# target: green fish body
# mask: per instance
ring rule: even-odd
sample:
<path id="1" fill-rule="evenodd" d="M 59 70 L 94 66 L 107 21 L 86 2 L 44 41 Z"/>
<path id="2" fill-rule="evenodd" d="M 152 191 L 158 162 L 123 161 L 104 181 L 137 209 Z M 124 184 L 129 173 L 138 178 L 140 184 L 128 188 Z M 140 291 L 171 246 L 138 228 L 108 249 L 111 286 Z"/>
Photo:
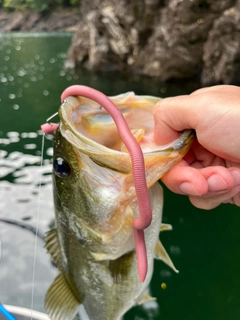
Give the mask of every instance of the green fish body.
<path id="1" fill-rule="evenodd" d="M 132 306 L 150 298 L 145 294 L 152 276 L 154 258 L 160 258 L 176 271 L 168 255 L 159 240 L 159 230 L 170 230 L 170 225 L 161 225 L 163 198 L 162 189 L 157 182 L 173 165 L 180 161 L 189 148 L 194 138 L 194 134 L 190 131 L 183 132 L 179 139 L 166 146 L 155 145 L 153 141 L 153 108 L 160 98 L 144 96 L 137 96 L 133 93 L 128 93 L 111 98 L 122 112 L 133 134 L 143 150 L 144 156 L 146 177 L 152 208 L 152 223 L 144 232 L 147 250 L 148 266 L 148 273 L 144 283 L 139 280 L 132 224 L 134 218 L 139 216 L 138 206 L 133 181 L 130 156 L 122 142 L 113 121 L 103 108 L 96 103 L 88 99 L 80 97 L 68 97 L 61 106 L 59 112 L 61 122 L 54 139 L 54 159 L 53 182 L 56 224 L 56 228 L 48 233 L 46 239 L 46 247 L 59 269 L 59 275 L 48 290 L 45 301 L 46 309 L 50 318 L 54 320 L 72 320 L 77 313 L 80 303 L 84 306 L 90 320 L 119 320 Z"/>

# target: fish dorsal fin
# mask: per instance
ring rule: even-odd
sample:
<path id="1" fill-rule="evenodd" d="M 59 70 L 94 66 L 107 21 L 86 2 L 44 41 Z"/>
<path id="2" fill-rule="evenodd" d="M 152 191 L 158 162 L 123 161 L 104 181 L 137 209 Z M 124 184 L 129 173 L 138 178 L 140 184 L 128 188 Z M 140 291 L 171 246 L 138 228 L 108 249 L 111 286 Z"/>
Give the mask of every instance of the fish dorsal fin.
<path id="1" fill-rule="evenodd" d="M 150 296 L 148 292 L 144 292 L 140 298 L 137 302 L 136 304 L 139 305 L 146 303 L 147 302 L 154 301 L 157 299 L 154 297 Z"/>
<path id="2" fill-rule="evenodd" d="M 179 272 L 175 267 L 171 259 L 165 249 L 160 240 L 158 240 L 155 247 L 154 251 L 155 255 L 155 258 L 161 260 L 177 273 Z"/>
<path id="3" fill-rule="evenodd" d="M 160 230 L 160 232 L 167 231 L 173 230 L 172 229 L 172 225 L 163 223 L 161 223 Z"/>
<path id="4" fill-rule="evenodd" d="M 61 271 L 62 267 L 61 258 L 61 254 L 60 252 L 58 238 L 56 229 L 52 229 L 46 233 L 45 239 L 46 243 L 44 247 L 45 247 L 47 251 L 50 255 L 53 260 L 53 261 L 57 266 L 60 271 Z"/>
<path id="5" fill-rule="evenodd" d="M 45 306 L 48 316 L 53 320 L 72 320 L 78 312 L 78 308 L 81 302 L 76 298 L 65 279 L 62 273 L 59 274 L 50 287 L 46 295 L 45 300 Z"/>

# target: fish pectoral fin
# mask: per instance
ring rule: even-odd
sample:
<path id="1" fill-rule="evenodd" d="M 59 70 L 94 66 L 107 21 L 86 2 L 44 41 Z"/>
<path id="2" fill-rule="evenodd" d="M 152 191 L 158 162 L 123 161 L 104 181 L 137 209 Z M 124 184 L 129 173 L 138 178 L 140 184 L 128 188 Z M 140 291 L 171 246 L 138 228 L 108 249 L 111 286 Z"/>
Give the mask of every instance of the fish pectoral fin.
<path id="1" fill-rule="evenodd" d="M 44 247 L 45 247 L 47 251 L 50 255 L 53 260 L 53 261 L 57 266 L 60 271 L 61 271 L 61 254 L 60 252 L 58 238 L 56 229 L 52 229 L 46 233 L 45 239 L 46 243 Z"/>
<path id="2" fill-rule="evenodd" d="M 45 306 L 48 316 L 53 320 L 72 320 L 78 312 L 78 308 L 81 303 L 75 296 L 64 277 L 62 273 L 59 274 L 50 287 L 46 295 L 45 300 Z"/>
<path id="3" fill-rule="evenodd" d="M 177 273 L 179 272 L 175 267 L 171 259 L 165 249 L 160 240 L 158 240 L 155 247 L 154 251 L 155 257 L 156 259 L 161 260 L 166 264 L 173 270 Z"/>
<path id="4" fill-rule="evenodd" d="M 147 302 L 154 301 L 157 299 L 154 297 L 150 296 L 148 292 L 144 292 L 140 298 L 137 302 L 136 305 L 140 305 L 145 303 Z"/>
<path id="5" fill-rule="evenodd" d="M 168 231 L 172 230 L 172 225 L 163 223 L 161 223 L 160 230 L 160 232 L 164 231 Z"/>

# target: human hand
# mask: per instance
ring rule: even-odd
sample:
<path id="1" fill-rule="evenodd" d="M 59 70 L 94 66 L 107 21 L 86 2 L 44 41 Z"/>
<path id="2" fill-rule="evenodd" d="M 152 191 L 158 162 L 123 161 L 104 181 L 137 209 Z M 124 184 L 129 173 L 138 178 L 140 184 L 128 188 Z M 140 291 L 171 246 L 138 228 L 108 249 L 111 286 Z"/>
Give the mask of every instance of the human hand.
<path id="1" fill-rule="evenodd" d="M 196 207 L 204 209 L 211 209 L 223 203 L 233 203 L 240 207 L 240 87 L 225 85 L 211 87 L 200 89 L 189 95 L 163 99 L 156 105 L 154 113 L 155 125 L 154 134 L 155 142 L 159 144 L 166 144 L 179 137 L 179 132 L 185 129 L 195 129 L 197 138 L 189 151 L 182 161 L 168 172 L 162 179 L 165 185 L 175 193 L 188 195 L 191 202 Z"/>

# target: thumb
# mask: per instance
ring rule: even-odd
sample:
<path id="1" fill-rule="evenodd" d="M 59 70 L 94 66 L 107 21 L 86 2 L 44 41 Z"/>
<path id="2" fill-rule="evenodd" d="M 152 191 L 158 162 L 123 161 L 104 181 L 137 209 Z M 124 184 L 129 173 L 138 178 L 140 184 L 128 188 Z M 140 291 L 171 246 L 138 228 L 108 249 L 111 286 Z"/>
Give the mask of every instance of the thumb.
<path id="1" fill-rule="evenodd" d="M 187 95 L 183 96 L 162 99 L 155 105 L 154 112 L 153 111 L 155 124 L 154 131 L 154 139 L 157 144 L 166 144 L 171 142 L 179 137 L 179 132 L 185 129 L 195 129 L 195 126 L 192 115 L 193 111 L 190 104 L 191 97 Z"/>

